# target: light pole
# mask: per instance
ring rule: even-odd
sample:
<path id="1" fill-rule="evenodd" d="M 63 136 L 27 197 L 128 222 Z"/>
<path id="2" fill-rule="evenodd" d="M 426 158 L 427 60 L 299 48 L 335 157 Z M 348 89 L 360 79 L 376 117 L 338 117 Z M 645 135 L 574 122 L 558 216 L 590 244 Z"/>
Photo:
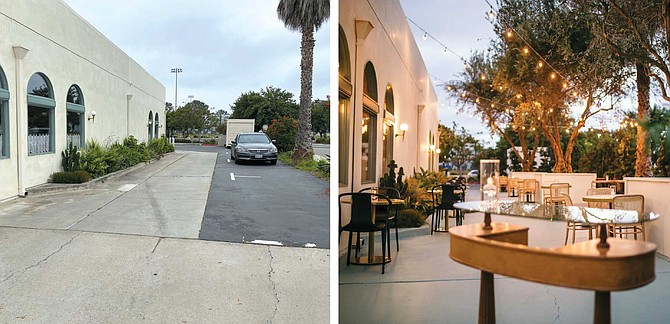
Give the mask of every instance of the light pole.
<path id="1" fill-rule="evenodd" d="M 182 72 L 182 69 L 180 68 L 172 68 L 170 72 L 175 74 L 175 93 L 174 108 L 176 111 L 177 107 L 177 98 L 178 80 L 178 74 Z"/>

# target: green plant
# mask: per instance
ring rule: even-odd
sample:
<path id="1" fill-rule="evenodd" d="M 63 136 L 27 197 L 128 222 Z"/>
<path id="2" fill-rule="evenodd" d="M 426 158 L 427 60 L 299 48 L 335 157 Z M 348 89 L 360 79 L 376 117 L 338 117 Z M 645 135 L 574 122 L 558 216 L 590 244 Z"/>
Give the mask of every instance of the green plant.
<path id="1" fill-rule="evenodd" d="M 404 169 L 400 166 L 397 176 L 395 171 L 397 164 L 392 159 L 388 166 L 389 172 L 384 174 L 379 181 L 379 187 L 390 187 L 395 188 L 400 192 L 401 197 L 405 197 L 407 189 L 407 184 L 403 181 L 404 173 Z"/>
<path id="2" fill-rule="evenodd" d="M 418 210 L 414 209 L 404 209 L 399 211 L 396 220 L 398 223 L 398 227 L 404 228 L 409 227 L 418 227 L 422 226 L 425 222 L 426 218 L 425 214 Z"/>
<path id="3" fill-rule="evenodd" d="M 276 145 L 277 149 L 281 152 L 285 152 L 293 149 L 295 145 L 295 140 L 298 130 L 298 122 L 296 119 L 289 117 L 285 116 L 279 119 L 275 119 L 270 123 L 266 133 L 271 139 L 276 140 Z"/>
<path id="4" fill-rule="evenodd" d="M 92 179 L 91 175 L 87 172 L 82 170 L 76 171 L 70 171 L 58 172 L 51 174 L 49 182 L 56 183 L 83 183 L 91 180 Z"/>
<path id="5" fill-rule="evenodd" d="M 62 157 L 62 164 L 63 170 L 67 172 L 80 170 L 80 161 L 81 155 L 77 147 L 71 142 L 68 148 L 61 153 Z"/>
<path id="6" fill-rule="evenodd" d="M 87 143 L 87 150 L 83 151 L 81 157 L 81 168 L 91 174 L 95 178 L 103 175 L 107 172 L 108 166 L 105 160 L 105 150 L 100 144 L 93 140 L 92 140 Z"/>

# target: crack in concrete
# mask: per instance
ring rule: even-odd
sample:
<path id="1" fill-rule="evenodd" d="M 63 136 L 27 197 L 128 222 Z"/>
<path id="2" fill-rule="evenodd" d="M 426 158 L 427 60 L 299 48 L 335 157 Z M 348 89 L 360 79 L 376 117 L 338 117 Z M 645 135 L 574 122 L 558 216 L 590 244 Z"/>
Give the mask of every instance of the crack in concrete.
<path id="1" fill-rule="evenodd" d="M 556 323 L 560 318 L 560 307 L 558 304 L 558 300 L 556 296 L 550 293 L 549 288 L 549 286 L 545 286 L 546 290 L 546 293 L 554 299 L 554 304 L 556 307 L 557 314 L 553 322 L 554 323 Z"/>
<path id="2" fill-rule="evenodd" d="M 156 243 L 151 252 L 151 254 L 153 254 L 157 248 L 162 239 L 162 237 L 159 237 Z"/>
<path id="3" fill-rule="evenodd" d="M 269 272 L 268 273 L 268 278 L 270 282 L 272 285 L 273 294 L 274 296 L 276 301 L 273 313 L 271 317 L 267 322 L 268 323 L 272 323 L 275 316 L 276 316 L 278 309 L 279 300 L 278 295 L 276 289 L 276 285 L 272 277 L 272 274 L 274 271 L 273 267 L 272 262 L 274 258 L 272 254 L 271 249 L 268 245 L 268 251 L 270 258 L 269 262 L 270 268 Z"/>
<path id="4" fill-rule="evenodd" d="M 7 281 L 12 278 L 17 278 L 21 276 L 26 272 L 31 269 L 36 267 L 45 262 L 50 258 L 56 254 L 62 251 L 64 247 L 68 245 L 73 242 L 74 239 L 83 233 L 82 231 L 71 238 L 66 242 L 60 246 L 57 250 L 51 253 L 36 263 L 25 268 L 19 271 L 12 272 L 9 276 L 1 280 L 0 283 L 1 284 Z M 21 272 L 17 275 L 16 274 L 17 272 Z"/>

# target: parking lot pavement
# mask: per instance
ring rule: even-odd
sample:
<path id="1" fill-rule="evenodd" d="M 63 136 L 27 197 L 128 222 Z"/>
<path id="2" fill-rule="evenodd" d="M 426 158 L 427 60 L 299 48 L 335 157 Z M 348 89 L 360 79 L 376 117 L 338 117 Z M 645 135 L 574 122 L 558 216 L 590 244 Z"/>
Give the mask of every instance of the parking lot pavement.
<path id="1" fill-rule="evenodd" d="M 229 150 L 221 149 L 219 153 L 200 233 L 200 239 L 234 242 L 245 242 L 291 246 L 307 246 L 321 248 L 329 248 L 329 202 L 328 183 L 280 162 L 276 166 L 265 163 L 251 163 L 235 164 L 230 158 Z"/>

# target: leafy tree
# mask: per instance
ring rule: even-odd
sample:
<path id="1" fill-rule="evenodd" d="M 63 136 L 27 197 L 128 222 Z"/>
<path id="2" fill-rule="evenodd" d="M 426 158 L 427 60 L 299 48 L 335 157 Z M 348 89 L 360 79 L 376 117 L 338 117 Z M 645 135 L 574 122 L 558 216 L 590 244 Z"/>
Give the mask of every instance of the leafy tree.
<path id="1" fill-rule="evenodd" d="M 198 100 L 194 100 L 177 109 L 172 117 L 174 122 L 174 127 L 184 132 L 185 132 L 186 136 L 197 129 L 200 133 L 203 129 L 211 127 L 213 118 L 208 105 Z"/>
<path id="2" fill-rule="evenodd" d="M 295 145 L 295 141 L 298 130 L 298 124 L 297 119 L 285 116 L 278 119 L 272 120 L 267 130 L 266 134 L 272 139 L 276 140 L 276 145 L 279 151 L 282 152 L 290 151 Z"/>
<path id="3" fill-rule="evenodd" d="M 175 125 L 175 119 L 174 121 L 175 115 L 175 110 L 173 104 L 169 102 L 165 102 L 166 120 L 166 129 L 170 131 L 170 135 L 171 134 L 177 129 Z"/>
<path id="4" fill-rule="evenodd" d="M 279 19 L 283 21 L 286 28 L 300 32 L 302 36 L 301 43 L 301 85 L 299 121 L 299 127 L 293 155 L 293 159 L 296 163 L 306 157 L 312 158 L 313 153 L 310 133 L 312 129 L 311 124 L 312 82 L 313 66 L 314 32 L 330 17 L 330 4 L 329 0 L 280 0 L 277 9 Z"/>
<path id="5" fill-rule="evenodd" d="M 285 117 L 297 118 L 299 106 L 295 102 L 293 98 L 293 94 L 279 88 L 269 86 L 257 92 L 251 91 L 241 94 L 231 106 L 233 112 L 229 117 L 235 119 L 255 119 L 255 131 L 260 131 L 263 125 L 269 125 L 273 120 Z"/>
<path id="6" fill-rule="evenodd" d="M 443 125 L 438 125 L 439 139 L 439 146 L 442 154 L 446 156 L 448 161 L 458 168 L 460 175 L 462 166 L 468 162 L 472 161 L 475 156 L 476 152 L 481 151 L 481 145 L 463 126 L 459 130 L 455 122 L 452 128 L 449 128 Z"/>
<path id="7" fill-rule="evenodd" d="M 312 131 L 322 137 L 329 132 L 330 128 L 330 100 L 322 101 L 318 99 L 312 104 Z"/>

